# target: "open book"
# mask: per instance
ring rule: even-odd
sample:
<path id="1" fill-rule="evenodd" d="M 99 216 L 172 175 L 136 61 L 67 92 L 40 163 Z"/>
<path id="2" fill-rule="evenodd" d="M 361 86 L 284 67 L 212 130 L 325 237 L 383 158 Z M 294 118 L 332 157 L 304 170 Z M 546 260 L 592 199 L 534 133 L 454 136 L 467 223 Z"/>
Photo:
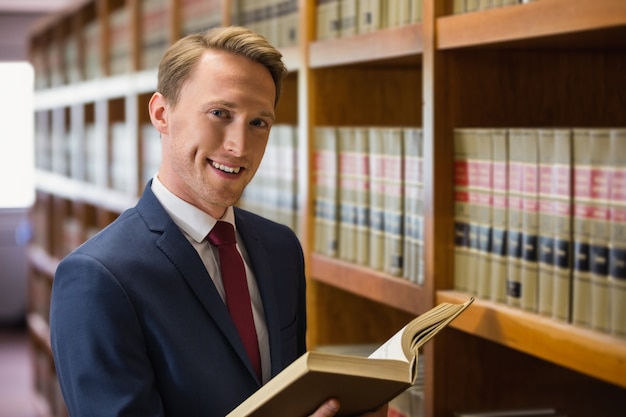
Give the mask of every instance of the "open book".
<path id="1" fill-rule="evenodd" d="M 368 357 L 351 356 L 311 351 L 306 353 L 286 368 L 231 412 L 226 417 L 273 417 L 280 416 L 307 417 L 328 398 L 336 398 L 341 402 L 341 408 L 338 416 L 356 415 L 379 408 L 411 386 L 416 381 L 418 351 L 430 339 L 459 315 L 474 301 L 472 297 L 463 304 L 442 303 L 414 319 L 383 344 Z"/>

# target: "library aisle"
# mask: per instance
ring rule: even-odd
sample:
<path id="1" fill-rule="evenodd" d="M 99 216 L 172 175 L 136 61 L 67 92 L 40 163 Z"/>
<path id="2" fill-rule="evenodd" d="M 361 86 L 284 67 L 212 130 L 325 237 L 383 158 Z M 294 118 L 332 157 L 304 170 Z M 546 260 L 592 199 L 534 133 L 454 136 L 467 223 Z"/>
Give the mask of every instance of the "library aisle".
<path id="1" fill-rule="evenodd" d="M 21 327 L 0 327 L 0 417 L 33 417 L 37 416 L 35 409 L 35 400 L 33 388 L 33 382 L 32 359 L 26 330 Z"/>

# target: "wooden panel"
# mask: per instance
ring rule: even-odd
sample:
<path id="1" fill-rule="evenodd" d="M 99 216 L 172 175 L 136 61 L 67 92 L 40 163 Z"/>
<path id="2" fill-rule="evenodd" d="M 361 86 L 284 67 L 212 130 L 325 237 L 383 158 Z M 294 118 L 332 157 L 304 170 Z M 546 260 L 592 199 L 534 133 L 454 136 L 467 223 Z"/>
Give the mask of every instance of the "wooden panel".
<path id="1" fill-rule="evenodd" d="M 309 325 L 308 348 L 313 350 L 316 346 L 331 344 L 382 343 L 390 337 L 416 315 L 399 310 L 384 304 L 374 303 L 372 301 L 354 294 L 320 282 L 310 281 L 308 285 L 308 295 L 307 302 L 309 306 L 308 321 Z"/>
<path id="2" fill-rule="evenodd" d="M 592 378 L 534 357 L 459 331 L 452 328 L 448 328 L 439 333 L 429 344 L 436 351 L 432 358 L 434 369 L 434 390 L 436 409 L 434 416 L 452 416 L 453 411 L 467 410 L 539 407 L 553 407 L 570 417 L 586 417 L 593 416 L 614 417 L 623 416 L 626 390 L 611 384 L 600 382 Z M 470 312 L 474 305 L 454 321 L 452 325 L 463 319 Z M 582 350 L 579 355 L 586 355 Z"/>

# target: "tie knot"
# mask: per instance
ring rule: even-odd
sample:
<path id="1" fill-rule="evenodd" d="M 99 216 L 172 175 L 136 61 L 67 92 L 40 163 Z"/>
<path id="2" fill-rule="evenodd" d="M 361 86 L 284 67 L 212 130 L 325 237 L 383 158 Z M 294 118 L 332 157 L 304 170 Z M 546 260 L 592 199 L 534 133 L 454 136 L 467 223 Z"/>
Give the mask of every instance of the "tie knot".
<path id="1" fill-rule="evenodd" d="M 234 228 L 231 223 L 224 221 L 218 221 L 214 227 L 213 227 L 208 236 L 208 239 L 211 244 L 218 246 L 236 243 L 235 237 Z"/>

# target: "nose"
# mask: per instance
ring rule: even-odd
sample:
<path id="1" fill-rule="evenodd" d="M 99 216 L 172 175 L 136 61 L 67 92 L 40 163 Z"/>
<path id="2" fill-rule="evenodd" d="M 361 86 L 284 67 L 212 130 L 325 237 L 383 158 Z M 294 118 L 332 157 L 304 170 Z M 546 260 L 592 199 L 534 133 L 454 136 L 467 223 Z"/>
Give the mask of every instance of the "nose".
<path id="1" fill-rule="evenodd" d="M 235 156 L 240 157 L 245 155 L 247 150 L 248 145 L 247 132 L 246 126 L 239 126 L 235 124 L 231 124 L 225 133 L 224 141 L 223 145 L 226 150 L 227 151 Z"/>

